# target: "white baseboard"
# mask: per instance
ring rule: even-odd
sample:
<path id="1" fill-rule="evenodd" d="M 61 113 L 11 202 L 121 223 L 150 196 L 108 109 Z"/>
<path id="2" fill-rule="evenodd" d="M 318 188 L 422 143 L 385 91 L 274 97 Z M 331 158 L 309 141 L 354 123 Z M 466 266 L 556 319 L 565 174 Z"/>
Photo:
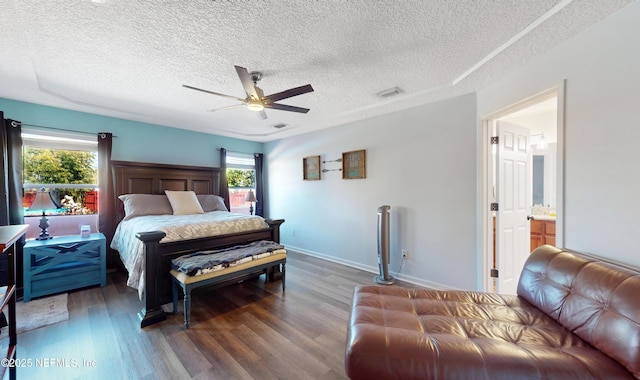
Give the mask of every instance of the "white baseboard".
<path id="1" fill-rule="evenodd" d="M 374 274 L 378 274 L 378 267 L 376 267 L 348 260 L 338 258 L 317 252 L 304 249 L 290 245 L 286 245 L 287 250 L 325 260 L 333 262 L 361 270 Z M 390 276 L 398 280 L 406 282 L 423 287 L 438 290 L 456 290 L 453 287 L 429 281 L 400 273 L 395 272 L 391 272 Z"/>

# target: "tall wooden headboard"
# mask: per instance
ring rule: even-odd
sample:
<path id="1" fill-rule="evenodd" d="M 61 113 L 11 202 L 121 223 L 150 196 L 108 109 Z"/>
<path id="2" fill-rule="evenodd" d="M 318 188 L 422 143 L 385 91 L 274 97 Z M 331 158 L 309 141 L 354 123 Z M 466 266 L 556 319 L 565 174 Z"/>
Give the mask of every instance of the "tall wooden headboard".
<path id="1" fill-rule="evenodd" d="M 116 205 L 116 225 L 124 216 L 123 204 L 116 198 L 123 194 L 164 194 L 165 190 L 185 191 L 190 190 L 198 194 L 213 194 L 218 195 L 220 191 L 220 169 L 213 167 L 190 166 L 121 161 L 111 161 L 115 189 Z"/>

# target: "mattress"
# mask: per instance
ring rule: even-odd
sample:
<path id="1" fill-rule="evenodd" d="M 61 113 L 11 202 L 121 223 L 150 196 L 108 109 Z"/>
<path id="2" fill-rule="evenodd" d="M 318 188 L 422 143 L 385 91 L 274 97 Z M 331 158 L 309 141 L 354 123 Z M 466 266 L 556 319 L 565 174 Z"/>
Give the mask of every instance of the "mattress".
<path id="1" fill-rule="evenodd" d="M 118 252 L 123 263 L 128 272 L 127 285 L 137 289 L 141 300 L 144 292 L 144 270 L 145 264 L 144 245 L 135 235 L 140 232 L 161 231 L 167 234 L 160 243 L 179 241 L 269 228 L 263 217 L 220 211 L 213 211 L 202 214 L 184 215 L 150 215 L 136 217 L 118 224 L 110 247 Z"/>

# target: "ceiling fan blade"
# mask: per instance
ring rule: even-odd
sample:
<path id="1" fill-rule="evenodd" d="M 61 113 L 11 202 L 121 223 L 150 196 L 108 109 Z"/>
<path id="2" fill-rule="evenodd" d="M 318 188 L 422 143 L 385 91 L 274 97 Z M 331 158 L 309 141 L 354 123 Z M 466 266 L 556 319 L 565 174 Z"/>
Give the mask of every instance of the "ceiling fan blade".
<path id="1" fill-rule="evenodd" d="M 238 66 L 234 66 L 236 70 L 242 84 L 248 97 L 252 97 L 259 101 L 260 98 L 256 90 L 252 79 L 249 73 L 246 68 Z"/>
<path id="2" fill-rule="evenodd" d="M 234 104 L 236 105 L 232 105 L 218 108 L 208 110 L 207 112 L 214 112 L 219 111 L 232 109 L 240 107 L 244 107 L 247 105 L 243 104 Z"/>
<path id="3" fill-rule="evenodd" d="M 265 101 L 273 103 L 278 101 L 284 99 L 315 91 L 310 84 L 290 89 L 277 93 L 272 94 L 265 97 Z"/>
<path id="4" fill-rule="evenodd" d="M 186 85 L 181 85 L 184 87 L 190 89 L 207 93 L 232 99 L 237 100 L 241 102 L 246 102 L 246 99 L 239 98 L 234 96 L 224 94 L 211 91 Z"/>
<path id="5" fill-rule="evenodd" d="M 265 111 L 263 110 L 259 112 L 258 113 L 258 117 L 262 120 L 263 120 L 267 119 L 267 115 Z"/>
<path id="6" fill-rule="evenodd" d="M 264 107 L 279 110 L 288 111 L 292 112 L 305 113 L 309 112 L 310 109 L 293 106 L 274 103 L 272 104 L 264 104 Z"/>

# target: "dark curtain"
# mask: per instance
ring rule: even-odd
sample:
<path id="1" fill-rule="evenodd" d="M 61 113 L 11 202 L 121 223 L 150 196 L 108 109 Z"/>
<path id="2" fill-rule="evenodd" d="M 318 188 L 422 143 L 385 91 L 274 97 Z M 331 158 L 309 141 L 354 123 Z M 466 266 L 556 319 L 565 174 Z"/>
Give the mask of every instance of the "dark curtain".
<path id="1" fill-rule="evenodd" d="M 99 188 L 98 197 L 98 216 L 99 232 L 104 233 L 108 246 L 112 239 L 115 228 L 114 224 L 115 218 L 115 205 L 114 188 L 111 167 L 112 137 L 112 133 L 99 133 L 97 137 L 98 143 L 98 184 Z M 117 255 L 109 249 L 107 257 L 107 267 L 113 267 L 117 265 Z"/>
<path id="2" fill-rule="evenodd" d="M 227 178 L 226 171 L 227 168 L 226 159 L 227 150 L 223 148 L 220 148 L 220 184 L 219 195 L 224 198 L 225 205 L 229 211 L 230 209 L 230 199 L 229 195 Z"/>
<path id="3" fill-rule="evenodd" d="M 255 164 L 256 184 L 256 208 L 255 215 L 264 217 L 264 203 L 263 201 L 264 197 L 263 193 L 264 189 L 263 178 L 263 153 L 254 153 Z"/>
<path id="4" fill-rule="evenodd" d="M 10 167 L 8 161 L 8 145 L 7 128 L 10 127 L 10 121 L 4 119 L 4 115 L 2 111 L 0 111 L 0 122 L 2 123 L 0 126 L 0 137 L 2 145 L 2 154 L 0 158 L 1 162 L 0 162 L 2 169 L 2 174 L 0 186 L 0 191 L 2 195 L 0 207 L 0 225 L 5 226 L 10 224 L 9 219 L 9 169 Z M 5 281 L 1 283 L 5 286 Z"/>
<path id="5" fill-rule="evenodd" d="M 3 122 L 2 134 L 3 156 L 3 178 L 2 191 L 3 193 L 1 221 L 2 225 L 17 224 L 23 224 L 23 220 L 22 198 L 23 194 L 22 175 L 22 146 L 21 127 L 20 122 L 2 118 Z M 3 116 L 0 112 L 0 117 Z"/>
<path id="6" fill-rule="evenodd" d="M 2 127 L 0 133 L 0 137 L 2 141 L 2 156 L 1 161 L 3 172 L 0 187 L 2 194 L 2 198 L 0 208 L 0 225 L 15 225 L 24 223 L 22 200 L 23 195 L 22 166 L 22 147 L 21 124 L 20 122 L 8 119 L 4 119 L 4 114 L 0 111 L 0 120 L 2 120 Z M 22 289 L 23 275 L 23 254 L 24 236 L 20 241 L 16 243 L 16 284 L 19 289 Z M 3 260 L 0 264 L 0 271 L 2 274 L 0 278 L 1 285 L 6 285 L 7 281 L 7 270 L 6 255 L 1 255 Z"/>

